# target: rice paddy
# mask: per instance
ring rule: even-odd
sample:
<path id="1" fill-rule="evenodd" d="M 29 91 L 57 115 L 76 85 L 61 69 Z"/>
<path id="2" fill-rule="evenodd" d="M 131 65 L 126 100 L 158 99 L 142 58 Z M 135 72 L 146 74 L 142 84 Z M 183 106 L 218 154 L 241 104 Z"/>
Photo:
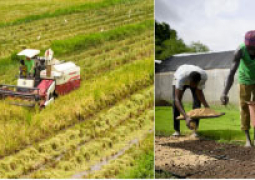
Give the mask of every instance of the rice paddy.
<path id="1" fill-rule="evenodd" d="M 8 101 L 0 100 L 0 178 L 117 178 L 125 168 L 131 169 L 137 166 L 134 158 L 149 151 L 153 151 L 154 103 L 153 93 L 154 69 L 153 63 L 154 55 L 154 43 L 153 0 L 112 0 L 107 2 L 102 0 L 72 1 L 65 0 L 57 10 L 54 4 L 58 2 L 54 0 L 52 6 L 48 5 L 36 13 L 32 11 L 28 13 L 21 10 L 20 17 L 6 19 L 4 23 L 0 24 L 0 65 L 1 84 L 16 84 L 15 74 L 18 74 L 19 63 L 15 59 L 14 54 L 24 48 L 31 48 L 43 50 L 52 47 L 58 60 L 72 61 L 81 67 L 81 87 L 65 96 L 61 96 L 52 104 L 40 112 L 39 108 L 30 109 L 9 105 Z M 23 6 L 30 6 L 29 1 L 21 1 L 25 4 L 18 4 L 16 8 Z M 6 7 L 5 3 L 0 3 L 0 7 Z M 44 3 L 38 0 L 34 3 Z M 50 8 L 55 7 L 54 11 Z M 34 7 L 38 8 L 39 4 Z"/>

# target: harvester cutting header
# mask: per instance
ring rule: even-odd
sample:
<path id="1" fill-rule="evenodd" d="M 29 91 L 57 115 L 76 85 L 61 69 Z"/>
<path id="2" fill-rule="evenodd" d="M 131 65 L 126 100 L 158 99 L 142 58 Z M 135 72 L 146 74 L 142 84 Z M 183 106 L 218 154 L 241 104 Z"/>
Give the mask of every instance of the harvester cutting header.
<path id="1" fill-rule="evenodd" d="M 13 100 L 11 104 L 26 106 L 33 106 L 37 104 L 41 107 L 46 106 L 55 100 L 53 99 L 59 95 L 64 95 L 75 89 L 80 88 L 80 67 L 75 65 L 73 62 L 64 62 L 53 58 L 53 51 L 50 49 L 45 51 L 45 56 L 43 57 L 37 56 L 40 54 L 40 50 L 29 49 L 25 49 L 16 55 L 24 57 L 20 62 L 20 69 L 18 78 L 17 85 L 0 85 L 0 96 L 3 98 Z"/>

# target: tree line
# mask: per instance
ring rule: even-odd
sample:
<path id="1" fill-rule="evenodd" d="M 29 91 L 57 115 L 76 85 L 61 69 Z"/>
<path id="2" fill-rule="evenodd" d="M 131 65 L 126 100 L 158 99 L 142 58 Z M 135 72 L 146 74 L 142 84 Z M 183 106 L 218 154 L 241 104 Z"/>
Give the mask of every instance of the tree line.
<path id="1" fill-rule="evenodd" d="M 176 30 L 170 28 L 170 25 L 164 22 L 160 23 L 156 21 L 155 22 L 155 58 L 158 60 L 164 60 L 175 54 L 177 54 L 187 52 L 205 52 L 209 51 L 209 47 L 205 45 L 198 41 L 196 42 L 192 42 L 191 45 L 186 45 L 182 39 L 178 37 Z"/>

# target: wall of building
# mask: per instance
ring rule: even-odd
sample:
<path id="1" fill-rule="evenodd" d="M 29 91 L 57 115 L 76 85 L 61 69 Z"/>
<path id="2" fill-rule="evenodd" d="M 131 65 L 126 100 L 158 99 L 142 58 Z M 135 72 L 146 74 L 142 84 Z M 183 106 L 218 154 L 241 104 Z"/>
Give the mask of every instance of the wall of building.
<path id="1" fill-rule="evenodd" d="M 229 73 L 229 69 L 215 69 L 213 70 L 207 70 L 208 79 L 206 82 L 206 86 L 204 90 L 205 97 L 209 104 L 211 103 L 215 104 L 219 104 L 220 102 L 220 97 L 224 87 L 225 81 Z M 173 76 L 174 72 L 169 72 L 165 73 L 157 73 L 155 76 L 155 100 L 157 101 L 161 100 L 172 101 L 172 84 Z M 238 105 L 239 103 L 239 87 L 238 82 L 237 75 L 236 73 L 234 83 L 229 93 L 230 103 Z M 190 102 L 192 101 L 192 97 L 189 89 L 188 91 L 188 88 L 185 92 L 183 99 L 186 102 Z"/>

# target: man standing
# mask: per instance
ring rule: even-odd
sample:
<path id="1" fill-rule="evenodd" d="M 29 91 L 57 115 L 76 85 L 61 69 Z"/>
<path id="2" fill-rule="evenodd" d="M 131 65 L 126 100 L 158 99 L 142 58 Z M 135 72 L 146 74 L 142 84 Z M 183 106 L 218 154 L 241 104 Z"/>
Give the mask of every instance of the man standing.
<path id="1" fill-rule="evenodd" d="M 253 30 L 254 31 L 250 31 L 245 34 L 245 42 L 241 44 L 235 52 L 235 53 L 228 77 L 227 78 L 226 85 L 223 92 L 221 96 L 221 101 L 223 105 L 224 105 L 228 104 L 229 98 L 227 95 L 233 83 L 235 74 L 237 69 L 238 69 L 238 78 L 240 86 L 240 92 L 239 96 L 240 98 L 241 128 L 245 133 L 246 138 L 246 142 L 245 146 L 247 147 L 251 147 L 251 141 L 249 132 L 250 126 L 250 116 L 247 101 L 251 101 L 251 95 L 253 95 L 253 101 L 255 98 L 255 43 L 255 31 Z"/>
<path id="2" fill-rule="evenodd" d="M 175 133 L 172 135 L 177 136 L 181 135 L 180 134 L 180 121 L 176 119 L 180 114 L 181 113 L 184 117 L 188 128 L 191 129 L 190 124 L 191 121 L 194 121 L 196 125 L 197 129 L 199 125 L 199 119 L 196 119 L 192 120 L 186 113 L 184 109 L 181 101 L 184 93 L 188 87 L 191 91 L 193 98 L 193 109 L 200 108 L 202 103 L 204 107 L 209 108 L 209 106 L 205 99 L 204 95 L 203 90 L 205 87 L 205 83 L 207 79 L 207 75 L 205 71 L 200 68 L 200 67 L 192 65 L 181 65 L 177 70 L 174 75 L 173 88 L 173 113 L 174 127 Z M 198 136 L 195 129 L 193 136 Z"/>

